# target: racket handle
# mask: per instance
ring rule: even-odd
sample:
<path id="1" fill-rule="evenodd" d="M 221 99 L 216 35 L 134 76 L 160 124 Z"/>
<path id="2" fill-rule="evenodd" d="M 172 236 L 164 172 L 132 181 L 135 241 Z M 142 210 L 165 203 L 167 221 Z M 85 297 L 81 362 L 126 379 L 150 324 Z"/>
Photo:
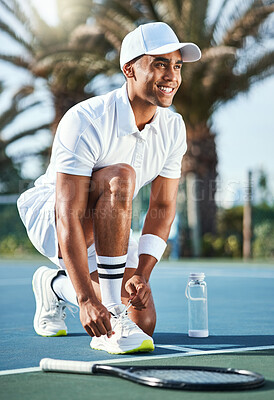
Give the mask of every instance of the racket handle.
<path id="1" fill-rule="evenodd" d="M 41 371 L 50 372 L 68 372 L 73 373 L 92 374 L 93 372 L 92 370 L 94 363 L 91 362 L 75 361 L 60 360 L 48 358 L 41 359 L 39 367 L 43 370 Z"/>

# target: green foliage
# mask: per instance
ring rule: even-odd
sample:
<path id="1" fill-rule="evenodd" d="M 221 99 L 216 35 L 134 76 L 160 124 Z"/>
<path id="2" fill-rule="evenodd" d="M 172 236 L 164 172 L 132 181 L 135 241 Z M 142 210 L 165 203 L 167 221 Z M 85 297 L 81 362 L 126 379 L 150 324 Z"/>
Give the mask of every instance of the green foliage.
<path id="1" fill-rule="evenodd" d="M 239 232 L 242 232 L 243 218 L 243 208 L 242 206 L 239 206 L 228 209 L 220 209 L 218 214 L 217 229 L 218 233 L 221 235 L 232 235 Z"/>
<path id="2" fill-rule="evenodd" d="M 0 255 L 10 255 L 14 256 L 22 254 L 37 254 L 36 249 L 32 245 L 26 233 L 25 227 L 22 223 L 20 218 L 15 204 L 10 205 L 0 205 L 0 218 L 1 222 L 0 227 Z"/>
<path id="3" fill-rule="evenodd" d="M 268 221 L 274 224 L 274 206 L 271 206 L 263 203 L 263 204 L 253 207 L 252 215 L 253 217 L 253 223 L 254 227 L 260 225 L 266 221 Z"/>
<path id="4" fill-rule="evenodd" d="M 253 245 L 253 256 L 259 258 L 274 258 L 274 223 L 269 221 L 266 221 L 256 226 L 254 230 L 255 238 Z"/>
<path id="5" fill-rule="evenodd" d="M 219 210 L 218 216 L 217 233 L 216 235 L 208 233 L 203 236 L 202 245 L 202 255 L 206 257 L 228 257 L 237 258 L 242 257 L 243 238 L 242 235 L 243 206 L 238 206 L 230 209 Z M 274 207 L 263 204 L 258 206 L 254 206 L 252 211 L 253 225 L 253 239 L 252 246 L 254 258 L 274 258 Z"/>
<path id="6" fill-rule="evenodd" d="M 274 258 L 274 207 L 262 203 L 262 205 L 255 207 L 253 211 L 254 236 L 253 247 L 253 256 L 260 258 Z"/>
<path id="7" fill-rule="evenodd" d="M 215 235 L 208 233 L 203 236 L 202 247 L 202 252 L 203 256 L 208 257 L 226 257 L 237 258 L 241 257 L 242 253 L 241 248 L 242 250 L 242 239 L 240 233 L 232 234 L 228 236 L 221 236 Z"/>
<path id="8" fill-rule="evenodd" d="M 241 257 L 242 253 L 242 232 L 243 210 L 243 206 L 238 206 L 230 209 L 220 209 L 218 213 L 217 220 L 217 234 L 215 235 L 208 233 L 203 236 L 202 245 L 202 252 L 203 256 L 210 257 L 232 257 L 237 258 Z"/>
<path id="9" fill-rule="evenodd" d="M 33 135 L 40 130 L 45 129 L 49 129 L 49 124 L 34 124 L 34 126 L 23 129 L 19 123 L 19 128 L 16 128 L 18 132 L 12 135 L 6 135 L 6 131 L 13 124 L 17 125 L 21 118 L 27 117 L 26 112 L 41 104 L 41 102 L 32 97 L 35 89 L 30 85 L 25 85 L 15 92 L 9 100 L 3 94 L 0 99 L 5 105 L 0 111 L 0 193 L 17 193 L 20 182 L 22 179 L 20 171 L 21 164 L 25 158 L 31 155 L 36 155 L 37 153 L 45 159 L 45 155 L 39 150 L 32 152 L 32 150 L 26 150 L 23 155 L 22 152 L 17 150 L 16 154 L 8 155 L 7 149 L 15 142 L 29 136 Z M 3 90 L 2 86 L 0 84 L 0 94 L 2 94 Z"/>

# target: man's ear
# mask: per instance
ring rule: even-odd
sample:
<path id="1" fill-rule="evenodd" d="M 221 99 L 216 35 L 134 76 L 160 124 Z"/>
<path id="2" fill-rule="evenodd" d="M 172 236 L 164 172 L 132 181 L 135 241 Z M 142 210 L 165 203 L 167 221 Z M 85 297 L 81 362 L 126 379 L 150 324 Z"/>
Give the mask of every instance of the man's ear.
<path id="1" fill-rule="evenodd" d="M 130 62 L 126 63 L 123 67 L 123 72 L 126 78 L 133 78 L 135 76 L 134 72 L 133 63 Z"/>

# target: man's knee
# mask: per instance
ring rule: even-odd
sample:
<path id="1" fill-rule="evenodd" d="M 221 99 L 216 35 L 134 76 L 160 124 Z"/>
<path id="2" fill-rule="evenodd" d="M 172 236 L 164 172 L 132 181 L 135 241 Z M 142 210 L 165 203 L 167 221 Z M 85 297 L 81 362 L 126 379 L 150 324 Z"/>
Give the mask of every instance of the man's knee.
<path id="1" fill-rule="evenodd" d="M 109 188 L 111 193 L 116 194 L 124 194 L 122 195 L 132 194 L 133 197 L 133 195 L 135 187 L 135 183 L 136 177 L 135 171 L 130 165 L 126 164 L 117 164 L 113 166 L 113 177 L 110 179 L 109 184 Z"/>
<path id="2" fill-rule="evenodd" d="M 135 188 L 136 175 L 135 171 L 131 166 L 127 164 L 121 163 L 122 164 L 117 164 L 107 167 L 101 169 L 95 172 L 94 173 L 91 179 L 91 191 L 98 194 L 98 198 L 103 195 L 107 198 L 111 197 L 113 201 L 125 202 L 132 201 L 133 196 Z"/>

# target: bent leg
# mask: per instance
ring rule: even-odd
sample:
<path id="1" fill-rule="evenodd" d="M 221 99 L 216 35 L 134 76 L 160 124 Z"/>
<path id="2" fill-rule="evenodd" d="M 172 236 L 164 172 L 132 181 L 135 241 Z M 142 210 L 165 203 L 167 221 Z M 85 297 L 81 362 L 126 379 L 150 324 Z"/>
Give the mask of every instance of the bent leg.
<path id="1" fill-rule="evenodd" d="M 150 336 L 152 336 L 155 329 L 156 321 L 156 312 L 154 303 L 152 293 L 151 294 L 146 308 L 140 311 L 135 309 L 131 306 L 129 316 L 132 320 L 134 322 L 146 333 Z M 121 295 L 123 304 L 128 304 L 129 296 L 128 292 L 125 289 L 125 285 L 128 280 L 133 276 L 135 272 L 135 268 L 126 268 L 123 279 Z"/>
<path id="2" fill-rule="evenodd" d="M 120 164 L 97 171 L 93 178 L 89 202 L 89 206 L 92 211 L 92 216 L 98 267 L 98 273 L 102 300 L 102 304 L 109 309 L 115 306 L 121 304 L 121 288 L 127 256 L 128 243 L 131 223 L 132 205 L 132 200 L 135 187 L 135 172 L 132 167 L 126 164 Z"/>
<path id="3" fill-rule="evenodd" d="M 127 253 L 128 242 L 131 224 L 132 202 L 135 186 L 135 171 L 130 165 L 124 164 L 118 164 L 103 168 L 93 173 L 90 186 L 90 193 L 88 203 L 86 216 L 83 221 L 83 229 L 89 247 L 95 239 L 96 254 L 113 257 L 122 255 Z"/>
<path id="4" fill-rule="evenodd" d="M 130 165 L 121 163 L 106 167 L 94 172 L 91 176 L 88 202 L 85 215 L 81 222 L 86 242 L 87 248 L 95 242 L 97 254 L 112 256 L 118 256 L 127 252 L 129 234 L 131 224 L 132 202 L 135 186 L 135 171 Z M 59 257 L 63 257 L 59 247 Z"/>

